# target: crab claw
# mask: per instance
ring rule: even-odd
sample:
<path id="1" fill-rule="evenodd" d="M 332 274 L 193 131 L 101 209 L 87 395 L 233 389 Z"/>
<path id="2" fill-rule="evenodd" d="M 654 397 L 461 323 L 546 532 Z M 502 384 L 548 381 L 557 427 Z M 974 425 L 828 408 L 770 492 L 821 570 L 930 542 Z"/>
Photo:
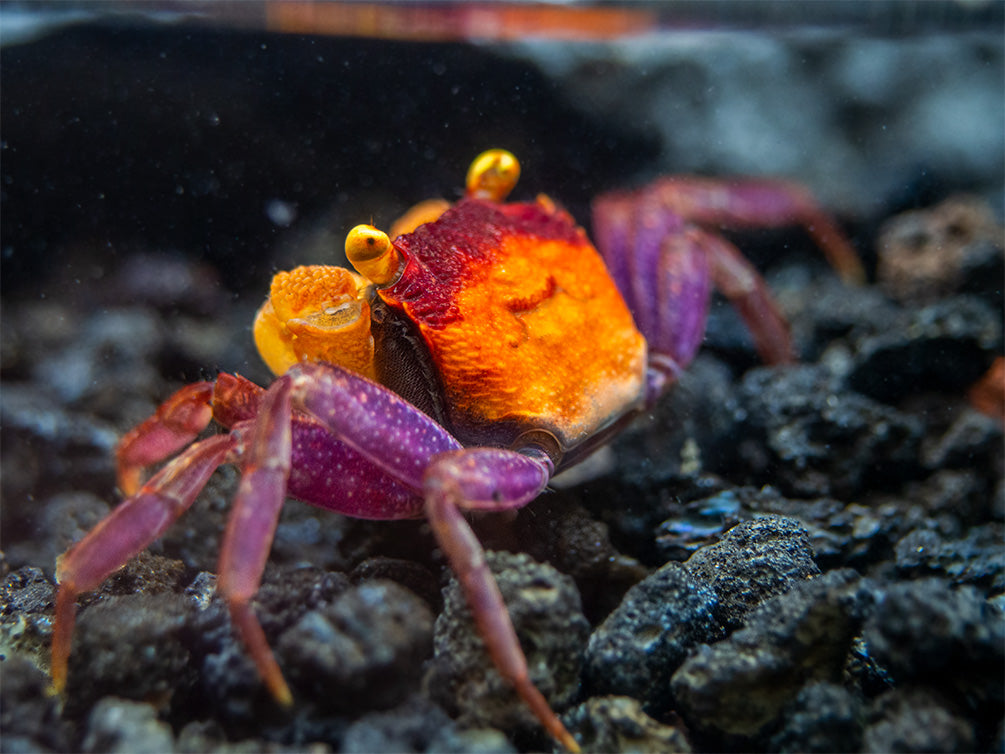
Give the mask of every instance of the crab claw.
<path id="1" fill-rule="evenodd" d="M 366 376 L 373 376 L 374 343 L 370 331 L 370 310 L 366 298 L 367 280 L 340 267 L 315 265 L 299 267 L 289 272 L 281 272 L 273 277 L 269 298 L 257 314 L 254 327 L 254 338 L 262 358 L 275 374 L 282 374 L 295 364 L 304 361 L 322 361 L 339 364 Z"/>

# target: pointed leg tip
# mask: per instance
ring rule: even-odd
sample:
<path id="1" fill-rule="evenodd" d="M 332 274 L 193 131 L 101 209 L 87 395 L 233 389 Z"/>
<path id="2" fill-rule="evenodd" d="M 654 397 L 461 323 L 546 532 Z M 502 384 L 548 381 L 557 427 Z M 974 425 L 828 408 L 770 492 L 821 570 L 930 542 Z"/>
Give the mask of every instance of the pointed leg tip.
<path id="1" fill-rule="evenodd" d="M 232 621 L 258 670 L 260 676 L 273 699 L 284 709 L 292 707 L 294 701 L 292 693 L 267 642 L 263 631 L 248 602 L 244 599 L 236 599 L 229 604 Z"/>
<path id="2" fill-rule="evenodd" d="M 123 496 L 126 498 L 132 497 L 138 493 L 143 483 L 143 474 L 141 468 L 132 466 L 120 466 L 117 475 L 118 486 Z"/>
<path id="3" fill-rule="evenodd" d="M 53 678 L 50 683 L 46 688 L 45 693 L 46 697 L 55 698 L 62 696 L 65 690 L 65 680 L 58 680 Z"/>
<path id="4" fill-rule="evenodd" d="M 563 731 L 563 735 L 559 736 L 559 741 L 565 750 L 571 754 L 580 754 L 581 749 L 578 743 L 568 731 Z"/>
<path id="5" fill-rule="evenodd" d="M 553 711 L 545 698 L 526 676 L 514 680 L 514 685 L 519 694 L 543 726 L 560 745 L 567 751 L 576 754 L 581 751 L 578 743 L 569 732 L 557 714 Z"/>
<path id="6" fill-rule="evenodd" d="M 294 701 L 293 696 L 288 686 L 282 678 L 277 681 L 280 685 L 277 687 L 270 683 L 270 691 L 277 704 L 285 710 L 291 709 Z"/>
<path id="7" fill-rule="evenodd" d="M 285 710 L 292 708 L 294 700 L 292 693 L 271 651 L 265 648 L 267 655 L 255 650 L 251 651 L 252 658 L 258 666 L 260 674 L 268 691 L 278 705 Z"/>
<path id="8" fill-rule="evenodd" d="M 47 689 L 48 696 L 57 696 L 63 693 L 65 690 L 67 678 L 67 661 L 57 656 L 57 652 L 53 651 L 50 663 L 50 683 Z"/>

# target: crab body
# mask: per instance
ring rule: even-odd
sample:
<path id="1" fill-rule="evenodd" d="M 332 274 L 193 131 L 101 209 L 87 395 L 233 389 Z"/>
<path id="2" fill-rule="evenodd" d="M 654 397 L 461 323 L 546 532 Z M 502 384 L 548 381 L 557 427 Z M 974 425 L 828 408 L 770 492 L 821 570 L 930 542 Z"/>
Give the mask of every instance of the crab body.
<path id="1" fill-rule="evenodd" d="M 118 444 L 119 484 L 129 497 L 59 561 L 52 664 L 54 687 L 64 688 L 77 594 L 96 588 L 109 574 L 147 546 L 187 509 L 216 467 L 229 461 L 242 466 L 242 476 L 221 549 L 218 589 L 268 689 L 284 705 L 293 700 L 250 604 L 261 578 L 285 496 L 356 517 L 390 519 L 426 516 L 472 607 L 474 619 L 494 664 L 549 732 L 570 751 L 579 747 L 534 685 L 498 588 L 464 512 L 519 509 L 542 492 L 556 469 L 575 463 L 660 396 L 692 358 L 702 337 L 710 289 L 715 284 L 738 306 L 767 361 L 791 359 L 787 330 L 759 276 L 731 245 L 703 227 L 703 223 L 762 224 L 801 223 L 811 227 L 834 262 L 853 278 L 858 260 L 832 224 L 799 189 L 760 180 L 733 186 L 661 182 L 636 194 L 612 196 L 594 207 L 603 257 L 569 215 L 544 196 L 530 203 L 504 203 L 519 171 L 514 157 L 496 150 L 479 157 L 469 174 L 467 196 L 451 208 L 440 202 L 412 210 L 394 240 L 367 225 L 350 232 L 345 251 L 358 272 L 320 265 L 277 274 L 254 327 L 256 345 L 277 379 L 266 389 L 230 374 L 182 388 Z M 198 434 L 214 419 L 230 432 L 197 441 Z M 171 458 L 159 472 L 143 484 L 144 468 Z"/>
<path id="2" fill-rule="evenodd" d="M 481 199 L 465 199 L 435 221 L 393 241 L 407 261 L 399 281 L 379 291 L 380 297 L 416 325 L 441 381 L 447 422 L 458 438 L 466 444 L 487 443 L 508 448 L 526 430 L 548 430 L 564 449 L 573 448 L 643 399 L 647 346 L 596 250 L 566 213 L 542 203 L 498 204 Z"/>

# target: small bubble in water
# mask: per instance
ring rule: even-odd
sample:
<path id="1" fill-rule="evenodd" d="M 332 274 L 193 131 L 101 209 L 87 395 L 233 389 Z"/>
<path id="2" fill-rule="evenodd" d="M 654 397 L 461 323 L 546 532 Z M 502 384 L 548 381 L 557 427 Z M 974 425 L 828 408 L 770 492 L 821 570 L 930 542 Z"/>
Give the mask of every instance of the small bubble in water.
<path id="1" fill-rule="evenodd" d="M 269 199 L 265 205 L 265 211 L 267 216 L 272 223 L 280 227 L 288 227 L 295 221 L 297 214 L 296 207 L 293 203 L 278 199 Z"/>

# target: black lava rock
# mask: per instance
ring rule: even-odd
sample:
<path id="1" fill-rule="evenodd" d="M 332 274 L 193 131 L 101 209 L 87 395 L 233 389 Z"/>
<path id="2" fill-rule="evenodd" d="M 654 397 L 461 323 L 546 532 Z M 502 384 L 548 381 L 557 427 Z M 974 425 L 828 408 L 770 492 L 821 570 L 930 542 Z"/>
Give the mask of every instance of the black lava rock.
<path id="1" fill-rule="evenodd" d="M 1004 700 L 1002 670 L 1005 665 L 1005 615 L 990 605 L 974 587 L 964 586 L 953 589 L 942 579 L 926 579 L 891 585 L 881 593 L 878 608 L 865 626 L 864 638 L 872 654 L 888 669 L 896 684 L 919 683 L 938 689 L 943 697 L 972 708 L 981 714 L 985 724 L 998 722 Z"/>
<path id="2" fill-rule="evenodd" d="M 865 701 L 851 691 L 839 684 L 822 681 L 805 685 L 794 701 L 785 711 L 782 726 L 771 738 L 769 750 L 780 752 L 821 752 L 858 752 L 861 746 L 865 717 Z"/>
<path id="3" fill-rule="evenodd" d="M 937 694 L 924 689 L 894 690 L 879 699 L 871 712 L 871 721 L 864 731 L 861 751 L 871 754 L 882 754 L 886 752 L 922 753 L 929 752 L 971 752 L 976 750 L 976 738 L 973 726 Z"/>
<path id="4" fill-rule="evenodd" d="M 684 565 L 697 584 L 710 586 L 718 598 L 717 612 L 724 626 L 735 627 L 743 624 L 748 613 L 769 598 L 784 593 L 798 583 L 816 576 L 821 573 L 812 558 L 812 551 L 806 530 L 797 520 L 778 516 L 766 516 L 737 525 L 729 531 L 719 543 L 698 550 Z"/>
<path id="5" fill-rule="evenodd" d="M 44 613 L 53 609 L 55 602 L 55 587 L 39 568 L 26 567 L 7 575 L 0 587 L 0 617 L 6 617 L 18 614 L 30 614 Z"/>
<path id="6" fill-rule="evenodd" d="M 748 616 L 746 627 L 717 644 L 701 647 L 685 661 L 672 678 L 671 685 L 678 710 L 688 724 L 711 735 L 755 737 L 775 724 L 808 682 L 840 681 L 848 653 L 869 607 L 869 597 L 859 578 L 852 571 L 833 571 L 816 578 L 794 585 L 791 590 L 764 603 Z"/>
<path id="7" fill-rule="evenodd" d="M 157 699 L 162 705 L 181 704 L 193 693 L 197 678 L 196 668 L 184 636 L 189 612 L 194 609 L 184 596 L 162 593 L 107 597 L 83 610 L 78 620 L 69 665 L 67 691 L 67 713 L 73 715 L 88 710 L 88 700 L 111 695 L 139 701 Z M 129 662 L 122 661 L 124 654 L 130 658 Z"/>
<path id="8" fill-rule="evenodd" d="M 592 693 L 629 696 L 644 703 L 648 712 L 663 711 L 670 701 L 669 679 L 693 647 L 702 643 L 712 643 L 725 634 L 717 620 L 718 600 L 715 591 L 695 578 L 680 564 L 671 562 L 629 590 L 621 604 L 592 634 L 587 648 L 585 673 Z"/>
<path id="9" fill-rule="evenodd" d="M 515 750 L 500 732 L 489 728 L 460 731 L 444 711 L 426 700 L 414 696 L 393 710 L 368 714 L 355 721 L 346 731 L 341 750 L 345 754 L 370 754 L 377 752 L 464 754 L 515 754 Z"/>
<path id="10" fill-rule="evenodd" d="M 924 390 L 961 394 L 986 371 L 1001 348 L 1002 326 L 1001 313 L 978 298 L 961 296 L 939 302 L 896 318 L 883 333 L 863 339 L 847 378 L 847 384 L 859 393 L 884 402 L 897 404 L 905 398 Z"/>
<path id="11" fill-rule="evenodd" d="M 1005 560 L 1002 556 L 1002 543 L 1005 536 L 1005 529 L 1000 523 L 991 523 L 970 528 L 961 539 L 950 538 L 932 529 L 915 529 L 905 536 L 896 544 L 894 553 L 897 570 L 902 577 L 940 576 L 955 584 L 970 584 L 999 595 L 1005 587 Z"/>
<path id="12" fill-rule="evenodd" d="M 764 368 L 751 370 L 742 380 L 737 397 L 737 414 L 743 438 L 737 449 L 738 459 L 747 466 L 756 478 L 780 487 L 783 493 L 799 497 L 833 496 L 847 500 L 863 491 L 868 484 L 891 485 L 917 472 L 917 456 L 924 426 L 916 417 L 904 414 L 842 387 L 839 380 L 821 366 L 799 366 L 791 368 Z"/>
<path id="13" fill-rule="evenodd" d="M 574 708 L 563 716 L 563 721 L 582 746 L 582 750 L 588 754 L 629 754 L 690 754 L 692 748 L 683 730 L 678 727 L 662 724 L 645 714 L 640 703 L 636 699 L 620 696 L 596 696 Z"/>
<path id="14" fill-rule="evenodd" d="M 69 721 L 61 718 L 58 700 L 46 693 L 51 681 L 47 675 L 34 663 L 23 656 L 4 656 L 0 665 L 3 680 L 0 684 L 0 729 L 3 733 L 3 751 L 9 752 L 73 751 L 79 744 L 72 739 L 74 726 Z"/>
<path id="15" fill-rule="evenodd" d="M 1000 421 L 968 408 L 963 410 L 943 434 L 927 438 L 922 447 L 922 459 L 927 468 L 940 469 L 947 467 L 973 467 L 993 469 L 995 464 L 1001 462 L 1002 456 L 1003 429 Z"/>
<path id="16" fill-rule="evenodd" d="M 108 752 L 112 754 L 161 754 L 172 751 L 174 747 L 174 737 L 169 725 L 159 720 L 155 708 L 147 704 L 110 697 L 106 697 L 96 704 L 89 715 L 86 732 L 81 749 L 86 752 Z"/>
<path id="17" fill-rule="evenodd" d="M 276 649 L 278 659 L 297 695 L 322 709 L 341 711 L 390 707 L 402 701 L 418 688 L 423 662 L 432 652 L 433 616 L 425 602 L 411 592 L 391 581 L 373 580 L 348 589 L 327 606 L 307 612 L 279 638 Z"/>

